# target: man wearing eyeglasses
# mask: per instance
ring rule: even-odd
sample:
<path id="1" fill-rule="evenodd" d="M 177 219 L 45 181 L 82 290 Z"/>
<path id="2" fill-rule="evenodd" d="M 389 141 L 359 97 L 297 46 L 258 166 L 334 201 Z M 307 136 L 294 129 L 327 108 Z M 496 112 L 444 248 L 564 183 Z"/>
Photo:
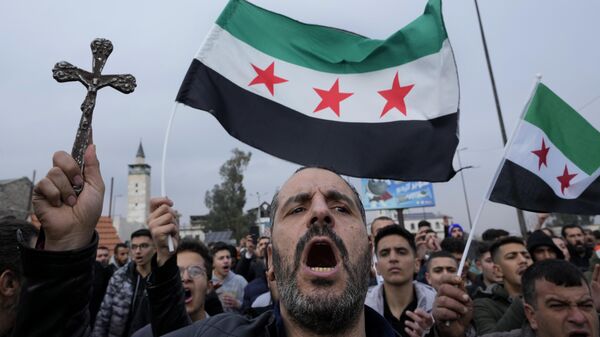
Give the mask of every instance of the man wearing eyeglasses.
<path id="1" fill-rule="evenodd" d="M 207 318 L 208 314 L 205 310 L 205 302 L 207 293 L 212 289 L 210 282 L 212 266 L 211 258 L 208 248 L 199 240 L 187 237 L 180 241 L 176 239 L 176 256 L 172 253 L 158 249 L 156 259 L 152 259 L 152 272 L 147 280 L 148 284 L 147 290 L 151 311 L 151 323 L 135 333 L 132 337 L 144 337 L 159 336 L 193 322 Z M 161 226 L 167 225 L 172 221 L 160 215 L 167 214 L 161 209 L 155 209 L 149 217 L 149 226 L 152 231 L 160 230 Z M 162 242 L 166 237 L 157 232 L 154 237 L 155 245 L 160 248 Z M 156 208 L 167 198 L 153 198 L 151 202 L 151 208 Z M 185 314 L 180 310 L 185 306 Z"/>
<path id="2" fill-rule="evenodd" d="M 139 229 L 131 234 L 131 248 L 132 260 L 125 268 L 121 268 L 114 274 L 109 282 L 106 293 L 97 316 L 92 335 L 94 337 L 128 337 L 150 322 L 150 310 L 146 293 L 146 278 L 151 270 L 151 259 L 155 252 L 155 248 L 151 233 L 148 229 Z"/>

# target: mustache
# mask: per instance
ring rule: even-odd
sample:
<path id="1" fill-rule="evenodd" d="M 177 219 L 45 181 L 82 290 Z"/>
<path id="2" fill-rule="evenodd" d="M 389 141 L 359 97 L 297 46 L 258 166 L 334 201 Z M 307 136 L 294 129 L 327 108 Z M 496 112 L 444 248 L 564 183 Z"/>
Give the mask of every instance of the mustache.
<path id="1" fill-rule="evenodd" d="M 332 240 L 332 241 L 340 252 L 341 257 L 343 265 L 346 270 L 350 270 L 349 268 L 348 251 L 342 239 L 332 230 L 328 224 L 320 224 L 312 224 L 309 229 L 299 240 L 296 246 L 294 257 L 294 272 L 298 272 L 300 265 L 300 260 L 303 252 L 305 248 L 309 241 L 315 237 L 327 237 Z"/>

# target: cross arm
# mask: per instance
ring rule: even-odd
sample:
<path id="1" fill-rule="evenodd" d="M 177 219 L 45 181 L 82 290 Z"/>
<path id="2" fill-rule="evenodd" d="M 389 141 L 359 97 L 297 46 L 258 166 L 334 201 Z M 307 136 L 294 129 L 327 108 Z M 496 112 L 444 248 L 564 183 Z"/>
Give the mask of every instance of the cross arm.
<path id="1" fill-rule="evenodd" d="M 65 61 L 57 62 L 52 71 L 53 73 L 53 77 L 56 81 L 61 82 L 78 81 L 88 88 L 89 88 L 91 82 L 92 74 L 86 71 L 76 67 L 69 63 Z"/>
<path id="2" fill-rule="evenodd" d="M 124 74 L 120 75 L 102 75 L 99 80 L 98 89 L 103 88 L 101 87 L 109 86 L 123 93 L 127 94 L 133 92 L 136 87 L 136 80 L 134 76 L 130 74 Z"/>

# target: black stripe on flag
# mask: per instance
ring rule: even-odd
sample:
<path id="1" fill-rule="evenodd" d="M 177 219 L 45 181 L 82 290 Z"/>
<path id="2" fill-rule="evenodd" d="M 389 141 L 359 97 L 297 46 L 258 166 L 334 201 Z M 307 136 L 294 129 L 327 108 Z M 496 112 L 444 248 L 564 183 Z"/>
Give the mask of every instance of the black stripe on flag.
<path id="1" fill-rule="evenodd" d="M 214 115 L 230 135 L 247 144 L 277 157 L 303 165 L 327 167 L 345 175 L 368 178 L 382 178 L 409 181 L 447 181 L 455 175 L 451 162 L 458 142 L 457 125 L 457 113 L 425 121 L 416 121 L 377 123 L 353 123 L 332 121 L 309 117 L 287 107 L 252 93 L 241 88 L 195 59 L 189 69 L 178 94 L 177 101 L 192 107 L 207 111 Z"/>

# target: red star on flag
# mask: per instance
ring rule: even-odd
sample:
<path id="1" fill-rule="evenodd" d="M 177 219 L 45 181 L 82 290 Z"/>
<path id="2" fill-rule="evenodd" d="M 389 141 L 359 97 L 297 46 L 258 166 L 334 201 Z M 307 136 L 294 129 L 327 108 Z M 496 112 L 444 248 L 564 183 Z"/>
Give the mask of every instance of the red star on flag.
<path id="1" fill-rule="evenodd" d="M 566 164 L 564 170 L 564 171 L 562 176 L 558 176 L 557 178 L 558 180 L 561 184 L 561 191 L 564 196 L 564 190 L 569 187 L 570 187 L 570 181 L 578 174 L 569 174 L 568 169 Z"/>
<path id="2" fill-rule="evenodd" d="M 398 71 L 394 78 L 391 89 L 387 90 L 378 91 L 379 94 L 386 99 L 386 103 L 381 113 L 380 118 L 384 116 L 387 112 L 393 108 L 398 109 L 403 115 L 407 115 L 405 102 L 405 98 L 414 86 L 414 84 L 402 87 L 399 82 Z"/>
<path id="3" fill-rule="evenodd" d="M 313 88 L 317 94 L 321 97 L 321 101 L 315 109 L 314 112 L 317 112 L 326 108 L 331 108 L 338 117 L 340 116 L 340 102 L 344 100 L 353 95 L 353 93 L 347 93 L 339 91 L 339 79 L 336 80 L 332 87 L 328 90 Z"/>
<path id="4" fill-rule="evenodd" d="M 255 71 L 257 75 L 249 84 L 248 86 L 259 84 L 264 84 L 272 95 L 274 96 L 274 85 L 289 81 L 285 79 L 280 77 L 279 77 L 274 74 L 274 62 L 273 62 L 264 70 L 259 68 L 253 64 L 251 64 Z"/>
<path id="5" fill-rule="evenodd" d="M 542 165 L 542 164 L 547 167 L 547 155 L 550 148 L 546 147 L 544 138 L 542 138 L 542 142 L 541 149 L 532 151 L 530 151 L 538 157 L 538 170 L 540 170 Z"/>

